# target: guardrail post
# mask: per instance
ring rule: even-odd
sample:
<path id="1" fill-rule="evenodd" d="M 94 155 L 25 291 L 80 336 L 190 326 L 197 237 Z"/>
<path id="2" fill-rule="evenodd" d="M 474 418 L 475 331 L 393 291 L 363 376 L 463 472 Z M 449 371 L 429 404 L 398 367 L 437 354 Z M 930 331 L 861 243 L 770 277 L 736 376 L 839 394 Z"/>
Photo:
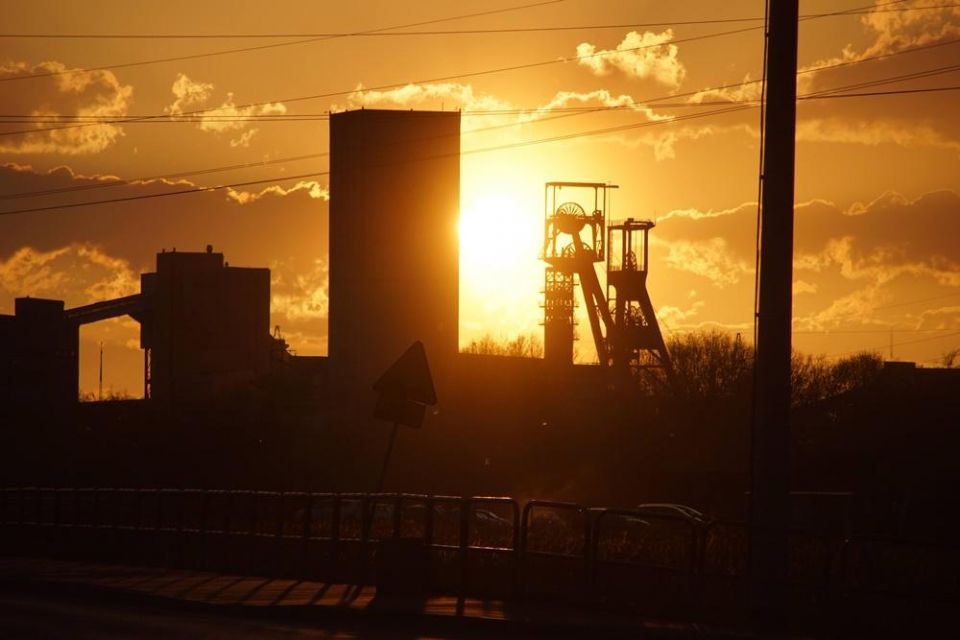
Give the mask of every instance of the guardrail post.
<path id="1" fill-rule="evenodd" d="M 175 515 L 175 527 L 178 534 L 182 534 L 183 530 L 183 526 L 184 514 L 186 506 L 186 495 L 185 490 L 181 489 L 174 493 L 174 500 L 176 504 Z"/>
<path id="2" fill-rule="evenodd" d="M 511 541 L 513 549 L 512 596 L 517 597 L 520 592 L 520 565 L 521 557 L 520 553 L 521 517 L 518 503 L 512 498 L 510 502 L 512 509 L 512 524 Z"/>
<path id="3" fill-rule="evenodd" d="M 282 490 L 277 497 L 277 510 L 278 508 L 274 549 L 273 575 L 278 576 L 284 573 L 285 566 L 283 547 L 283 535 L 286 521 L 285 512 L 285 495 Z"/>
<path id="4" fill-rule="evenodd" d="M 846 586 L 848 581 L 849 559 L 849 550 L 851 543 L 851 538 L 848 536 L 844 538 L 840 548 L 840 556 L 838 562 L 838 578 L 837 595 L 838 599 L 843 599 L 847 597 L 847 593 Z"/>
<path id="5" fill-rule="evenodd" d="M 467 589 L 468 567 L 469 530 L 471 503 L 470 498 L 462 497 L 460 511 L 459 550 L 459 557 L 461 568 L 460 595 L 465 597 Z"/>
<path id="6" fill-rule="evenodd" d="M 425 508 L 424 539 L 429 552 L 433 544 L 434 528 L 434 519 L 435 501 L 433 496 L 428 496 L 426 501 Z"/>
<path id="7" fill-rule="evenodd" d="M 338 573 L 339 546 L 340 535 L 342 496 L 338 493 L 334 495 L 331 520 L 330 575 L 335 578 Z"/>
<path id="8" fill-rule="evenodd" d="M 402 494 L 397 493 L 394 501 L 393 518 L 393 530 L 392 535 L 393 539 L 400 539 L 400 532 L 402 524 L 402 503 L 403 499 Z"/>
<path id="9" fill-rule="evenodd" d="M 521 584 L 526 587 L 527 567 L 527 549 L 529 542 L 529 525 L 530 517 L 535 501 L 527 501 L 523 508 L 519 525 L 520 529 L 519 538 L 519 547 L 517 551 L 517 569 L 515 579 L 515 594 L 519 597 L 523 597 L 527 594 L 527 589 L 521 589 Z"/>
<path id="10" fill-rule="evenodd" d="M 158 488 L 155 491 L 157 501 L 156 514 L 156 521 L 153 530 L 155 535 L 162 529 L 163 517 L 163 509 L 162 490 Z"/>
<path id="11" fill-rule="evenodd" d="M 260 495 L 258 491 L 252 491 L 253 501 L 250 522 L 250 529 L 249 533 L 253 534 L 254 536 L 258 533 L 260 517 L 259 509 L 260 505 Z"/>
<path id="12" fill-rule="evenodd" d="M 285 516 L 285 493 L 280 490 L 278 497 L 278 509 L 276 535 L 278 539 L 282 537 L 284 531 L 286 519 Z"/>
<path id="13" fill-rule="evenodd" d="M 200 525 L 200 536 L 199 547 L 200 551 L 198 560 L 199 568 L 203 569 L 209 566 L 207 555 L 209 540 L 208 532 L 209 526 L 208 522 L 209 496 L 206 489 L 200 489 L 201 500 Z"/>
<path id="14" fill-rule="evenodd" d="M 583 595 L 585 600 L 591 596 L 591 535 L 592 537 L 591 517 L 589 508 L 583 507 L 580 512 L 583 518 L 583 524 L 584 528 L 583 535 L 584 536 L 582 553 L 583 557 Z"/>
<path id="15" fill-rule="evenodd" d="M 231 533 L 233 504 L 234 503 L 233 496 L 234 490 L 227 490 L 224 494 L 224 498 L 225 506 L 223 518 L 223 531 L 225 535 Z"/>
<path id="16" fill-rule="evenodd" d="M 690 536 L 688 569 L 687 584 L 687 596 L 690 615 L 694 615 L 698 608 L 697 606 L 698 598 L 697 594 L 698 590 L 697 569 L 698 530 L 696 525 L 692 522 L 687 523 Z"/>
<path id="17" fill-rule="evenodd" d="M 307 577 L 310 556 L 309 551 L 309 541 L 312 528 L 313 493 L 307 491 L 302 526 L 301 565 L 298 574 L 301 577 Z"/>
<path id="18" fill-rule="evenodd" d="M 361 498 L 361 540 L 364 546 L 368 545 L 369 541 L 372 518 L 372 510 L 376 508 L 376 499 L 371 500 L 370 494 L 364 494 Z"/>
<path id="19" fill-rule="evenodd" d="M 100 488 L 94 487 L 91 492 L 92 494 L 91 523 L 92 528 L 98 528 L 100 525 L 100 503 L 99 496 Z"/>
<path id="20" fill-rule="evenodd" d="M 590 557 L 591 569 L 588 578 L 590 587 L 594 594 L 594 598 L 598 596 L 596 592 L 599 580 L 599 566 L 600 562 L 599 553 L 599 547 L 601 530 L 600 526 L 605 509 L 591 509 L 587 511 L 590 522 Z"/>

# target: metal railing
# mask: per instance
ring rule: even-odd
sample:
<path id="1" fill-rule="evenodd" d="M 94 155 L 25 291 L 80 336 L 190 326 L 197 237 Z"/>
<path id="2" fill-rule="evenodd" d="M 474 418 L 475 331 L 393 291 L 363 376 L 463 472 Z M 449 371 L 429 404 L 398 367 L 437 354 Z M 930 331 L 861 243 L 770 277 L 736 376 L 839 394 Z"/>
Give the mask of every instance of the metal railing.
<path id="1" fill-rule="evenodd" d="M 421 588 L 433 591 L 507 598 L 532 598 L 584 602 L 648 613 L 713 618 L 733 615 L 745 601 L 747 527 L 745 523 L 702 520 L 638 509 L 597 509 L 574 503 L 532 500 L 523 505 L 509 497 L 464 497 L 424 495 L 180 489 L 22 488 L 0 489 L 0 539 L 5 555 L 38 555 L 368 584 L 392 570 L 404 572 Z M 827 615 L 862 598 L 957 604 L 960 600 L 960 549 L 878 536 L 838 536 L 791 530 L 791 587 L 795 602 L 810 613 Z M 416 566 L 402 556 L 416 550 Z"/>

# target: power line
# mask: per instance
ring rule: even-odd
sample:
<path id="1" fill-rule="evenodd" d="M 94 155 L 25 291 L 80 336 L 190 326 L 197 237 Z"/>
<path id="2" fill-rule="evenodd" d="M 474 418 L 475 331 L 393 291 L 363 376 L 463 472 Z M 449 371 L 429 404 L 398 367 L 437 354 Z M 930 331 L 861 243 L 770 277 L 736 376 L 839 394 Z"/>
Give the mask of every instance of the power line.
<path id="1" fill-rule="evenodd" d="M 330 36 L 299 40 L 292 42 L 280 43 L 183 56 L 79 69 L 14 76 L 0 78 L 0 83 L 19 80 L 131 67 L 166 62 L 266 49 L 331 39 L 339 36 Z M 579 57 L 555 59 L 549 61 L 439 79 L 419 81 L 418 82 L 435 82 L 440 80 L 474 76 L 539 66 L 621 52 L 635 51 L 647 48 L 724 36 L 762 29 L 761 26 L 708 34 L 630 49 L 617 50 Z M 504 12 L 556 3 L 565 0 L 549 0 L 549 1 L 488 12 L 484 12 L 406 25 L 402 25 L 360 32 L 351 35 L 368 34 L 421 25 Z M 801 19 L 805 20 L 848 15 L 852 15 L 857 11 L 869 9 L 870 5 L 847 10 L 813 15 Z M 258 102 L 240 106 L 261 106 L 267 102 Z M 906 0 L 894 0 L 886 5 L 900 4 Z M 288 99 L 284 102 L 292 102 L 296 99 Z M 389 87 L 404 86 L 396 84 Z"/>
<path id="2" fill-rule="evenodd" d="M 298 156 L 259 161 L 216 167 L 155 175 L 130 179 L 119 179 L 108 182 L 103 182 L 30 192 L 22 192 L 0 195 L 0 201 L 20 199 L 31 197 L 54 195 L 129 185 L 131 184 L 161 180 L 170 180 L 201 175 L 287 163 L 329 156 L 329 152 L 323 152 Z M 277 180 L 284 180 L 284 177 L 278 177 Z"/>
<path id="3" fill-rule="evenodd" d="M 117 33 L 109 34 L 34 33 L 0 33 L 0 38 L 12 39 L 124 39 L 162 40 L 175 39 L 261 39 L 284 38 L 334 38 L 357 37 L 402 37 L 551 32 L 689 26 L 751 22 L 762 22 L 764 17 L 746 16 L 745 17 L 691 20 L 667 20 L 655 22 L 642 22 L 611 24 L 592 24 L 522 27 L 509 27 L 478 29 L 430 30 L 396 32 L 355 32 L 351 31 L 329 32 L 226 33 L 212 34 L 185 33 L 145 34 Z M 960 3 L 888 9 L 879 8 L 857 9 L 839 13 L 804 14 L 800 16 L 800 20 L 881 13 L 926 11 L 960 7 Z"/>
<path id="4" fill-rule="evenodd" d="M 960 336 L 960 330 L 955 332 L 939 336 L 932 336 L 913 340 L 882 344 L 877 346 L 850 350 L 835 354 L 831 357 L 841 357 L 852 354 L 867 352 L 881 351 L 889 348 L 915 344 L 959 336 Z"/>
<path id="5" fill-rule="evenodd" d="M 67 74 L 82 73 L 133 67 L 159 63 L 179 61 L 255 51 L 311 43 L 325 40 L 336 39 L 347 36 L 332 35 L 314 37 L 288 42 L 268 44 L 203 53 L 124 63 L 64 71 L 38 73 L 0 78 L 0 82 L 4 82 L 58 76 Z M 365 35 L 398 29 L 408 28 L 457 20 L 498 14 L 560 3 L 566 0 L 542 0 L 538 2 L 499 9 L 460 15 L 362 31 L 349 35 Z"/>
<path id="6" fill-rule="evenodd" d="M 583 56 L 551 60 L 428 79 L 419 80 L 411 82 L 384 84 L 359 90 L 355 89 L 337 91 L 311 95 L 234 105 L 235 109 L 245 109 L 279 102 L 288 103 L 348 95 L 372 91 L 398 88 L 414 84 L 425 84 L 472 77 L 595 57 L 601 55 L 609 55 L 617 51 L 609 51 Z M 894 52 L 879 54 L 858 59 L 838 62 L 798 71 L 798 75 L 843 67 L 958 43 L 960 38 L 907 48 Z M 659 97 L 637 102 L 649 104 L 667 99 L 688 97 L 707 92 L 739 88 L 759 82 L 752 80 Z M 90 126 L 95 126 L 91 123 L 77 123 L 58 126 L 0 132 L 0 136 L 18 135 Z M 133 122 L 160 120 L 172 118 L 170 114 L 155 114 L 102 121 L 95 124 L 125 124 Z M 176 117 L 186 119 L 214 111 L 220 107 L 210 107 L 183 112 Z M 699 39 L 743 31 L 743 29 L 694 37 Z M 662 46 L 663 44 L 641 46 L 633 50 Z"/>
<path id="7" fill-rule="evenodd" d="M 733 107 L 682 116 L 672 120 L 648 121 L 573 133 L 538 139 L 522 141 L 461 151 L 460 156 L 472 155 L 525 147 L 605 134 L 672 123 L 685 120 L 722 114 L 751 108 L 747 106 L 735 106 Z M 329 175 L 329 172 L 315 172 L 306 174 L 233 183 L 209 187 L 199 187 L 168 192 L 73 203 L 4 211 L 0 211 L 0 216 L 27 213 L 33 213 L 113 203 L 117 203 L 200 192 L 310 178 Z"/>
<path id="8" fill-rule="evenodd" d="M 202 187 L 197 187 L 173 191 L 107 199 L 96 201 L 73 203 L 9 211 L 0 211 L 0 215 L 9 215 L 23 213 L 31 213 L 73 208 L 112 203 L 120 203 L 203 192 L 216 191 L 225 189 L 259 185 L 270 183 L 277 183 L 278 181 L 301 180 L 329 175 L 329 171 L 300 174 L 279 179 L 272 178 L 238 182 L 221 185 Z"/>
<path id="9" fill-rule="evenodd" d="M 311 158 L 330 156 L 328 151 L 314 154 L 232 165 L 172 173 L 108 182 L 102 182 L 86 185 L 28 192 L 21 192 L 5 196 L 0 196 L 0 200 L 51 195 L 72 191 L 81 191 L 121 186 L 132 183 L 163 179 L 172 179 L 190 176 L 199 175 L 272 164 L 279 164 Z M 458 136 L 489 131 L 517 126 L 517 122 L 474 129 L 457 134 Z M 583 113 L 579 111 L 572 114 L 564 114 L 541 118 L 535 122 L 540 123 L 563 118 Z M 417 139 L 421 142 L 427 139 Z"/>
<path id="10" fill-rule="evenodd" d="M 399 88 L 409 85 L 425 84 L 476 77 L 576 61 L 651 48 L 666 46 L 669 43 L 658 43 L 629 49 L 605 51 L 579 56 L 574 56 L 496 68 L 404 82 L 397 82 L 360 89 L 342 90 L 311 95 L 254 102 L 233 106 L 238 110 L 278 103 L 289 103 L 343 96 L 356 93 Z M 740 29 L 691 37 L 684 39 L 673 40 L 669 44 L 699 40 L 755 30 L 754 26 L 746 29 Z M 78 124 L 61 127 L 43 128 L 0 133 L 3 136 L 89 126 L 88 124 Z M 215 111 L 221 107 L 209 107 L 179 113 L 178 117 L 196 116 Z M 144 120 L 170 117 L 170 114 L 157 114 L 140 117 Z M 14 76 L 6 78 L 0 78 L 0 82 L 21 78 L 26 76 Z"/>
<path id="11" fill-rule="evenodd" d="M 830 88 L 806 94 L 807 99 L 826 96 L 850 89 L 858 89 L 871 87 L 909 80 L 920 79 L 953 72 L 960 70 L 960 64 L 954 64 L 935 68 L 922 70 L 904 74 L 860 82 L 839 88 Z"/>
<path id="12" fill-rule="evenodd" d="M 879 306 L 872 307 L 872 310 L 876 310 L 892 308 L 927 302 L 960 296 L 960 292 L 954 292 L 952 293 L 926 298 L 907 301 Z"/>
<path id="13" fill-rule="evenodd" d="M 101 182 L 82 186 L 26 192 L 21 192 L 6 196 L 0 196 L 0 200 L 7 199 L 18 199 L 28 197 L 53 195 L 70 191 L 88 190 L 113 187 L 138 182 L 143 182 L 161 179 L 171 179 L 196 175 L 206 174 L 264 165 L 285 163 L 309 158 L 330 156 L 328 151 L 314 154 L 247 163 L 157 175 L 124 180 L 119 180 L 105 183 Z M 458 136 L 489 131 L 517 126 L 518 122 L 472 129 L 458 134 Z M 579 111 L 571 114 L 565 113 L 558 115 L 542 118 L 535 122 L 540 123 L 568 117 L 572 115 L 579 115 L 583 112 Z M 416 141 L 421 142 L 427 140 L 421 138 Z M 442 138 L 447 136 L 438 136 Z"/>
<path id="14" fill-rule="evenodd" d="M 0 124 L 45 123 L 69 122 L 89 126 L 100 124 L 124 124 L 219 123 L 324 121 L 329 119 L 331 111 L 317 113 L 234 115 L 225 114 L 213 116 L 160 114 L 113 116 L 0 114 Z M 566 113 L 620 111 L 637 111 L 643 106 L 653 106 L 657 108 L 692 108 L 730 104 L 757 104 L 760 100 L 736 100 L 732 99 L 690 102 L 661 102 L 665 99 L 694 96 L 698 94 L 740 88 L 761 82 L 757 80 L 750 80 L 682 93 L 671 94 L 637 100 L 633 104 L 572 107 L 547 107 L 541 106 L 475 110 L 458 110 L 463 117 L 526 115 L 540 113 Z M 928 77 L 958 70 L 960 65 L 950 65 L 848 85 L 825 89 L 798 96 L 798 100 L 812 100 L 835 97 L 847 97 L 830 95 L 836 92 Z M 954 90 L 950 86 L 886 92 L 858 93 L 849 96 L 883 95 L 901 93 Z M 833 69 L 851 64 L 847 61 L 833 65 L 826 65 L 798 73 L 806 73 Z M 42 132 L 49 129 L 34 129 L 0 133 L 0 135 L 22 133 Z M 858 62 L 865 62 L 897 54 L 884 54 L 877 57 L 865 58 Z M 925 46 L 897 52 L 910 53 L 930 47 Z M 960 43 L 960 39 L 930 46 L 940 46 Z M 368 88 L 353 92 L 373 91 L 377 88 Z"/>
<path id="15" fill-rule="evenodd" d="M 0 33 L 0 38 L 50 39 L 236 39 L 366 37 L 399 37 L 521 33 L 553 32 L 685 26 L 754 22 L 763 19 L 754 17 L 742 17 L 704 20 L 675 20 L 656 22 L 546 26 L 532 27 L 509 27 L 478 29 L 430 30 L 379 33 L 363 32 L 275 33 L 254 34 L 246 33 L 224 34 L 40 34 Z"/>
<path id="16" fill-rule="evenodd" d="M 832 334 L 870 334 L 881 333 L 885 334 L 894 333 L 916 333 L 947 332 L 954 331 L 957 329 L 926 329 L 904 328 L 886 328 L 884 329 L 840 329 L 832 330 L 828 329 L 822 330 L 793 330 L 792 334 L 811 335 L 819 335 L 828 336 Z"/>
<path id="17" fill-rule="evenodd" d="M 198 119 L 143 120 L 135 119 L 130 121 L 104 120 L 91 120 L 88 124 L 185 124 L 229 122 L 235 123 L 294 122 L 324 122 L 329 120 L 329 114 L 312 114 L 291 118 L 262 118 L 255 116 L 246 118 L 240 117 L 232 120 Z M 613 105 L 611 106 L 543 108 L 534 107 L 523 109 L 480 111 L 474 112 L 460 111 L 462 117 L 518 115 L 530 115 L 540 113 L 563 113 L 571 115 L 606 112 L 633 112 L 638 111 L 637 107 L 628 105 Z M 828 99 L 884 96 L 955 91 L 960 89 L 960 85 L 943 86 L 885 91 L 826 94 L 808 94 L 797 97 L 798 101 L 822 100 Z M 702 108 L 708 106 L 733 105 L 759 105 L 759 100 L 714 100 L 691 103 L 656 103 L 657 109 L 672 108 Z M 42 121 L 12 120 L 0 120 L 0 124 L 21 124 L 25 122 L 42 123 L 53 123 L 59 120 Z M 892 80 L 876 83 L 885 84 L 914 78 L 899 78 Z M 938 71 L 937 74 L 956 71 L 960 71 L 959 67 L 946 70 Z M 462 133 L 472 133 L 488 129 L 471 129 Z M 512 123 L 504 126 L 516 126 L 522 123 Z M 528 122 L 533 123 L 545 120 L 545 118 Z"/>
<path id="18" fill-rule="evenodd" d="M 845 98 L 868 97 L 873 97 L 927 93 L 951 91 L 955 91 L 960 90 L 960 85 L 936 87 L 870 92 L 861 92 L 845 94 L 828 95 L 811 97 L 810 99 L 824 99 Z"/>
<path id="19" fill-rule="evenodd" d="M 52 195 L 127 185 L 136 182 L 144 182 L 163 179 L 172 179 L 291 162 L 328 156 L 328 152 L 216 167 L 100 183 L 2 195 L 0 201 Z M 715 103 L 697 103 L 697 106 L 715 104 L 733 108 L 716 110 L 681 116 L 668 120 L 643 122 L 596 130 L 596 133 L 608 133 L 657 124 L 667 124 L 745 109 L 754 108 L 759 104 L 755 101 L 737 102 L 719 101 Z M 910 90 L 909 89 L 880 92 L 838 94 L 819 96 L 815 95 L 799 96 L 800 100 L 903 94 L 932 91 L 960 90 L 959 86 Z M 571 113 L 564 110 L 564 114 L 537 120 L 538 123 L 585 113 L 591 111 L 601 111 L 619 107 L 579 108 Z M 457 135 L 477 133 L 516 126 L 518 123 L 503 124 L 470 130 Z M 535 143 L 546 142 L 594 134 L 593 133 L 576 133 L 533 142 Z M 529 142 L 518 142 L 515 146 L 528 146 Z M 289 179 L 281 176 L 275 180 Z M 835 90 L 844 90 L 843 86 Z"/>

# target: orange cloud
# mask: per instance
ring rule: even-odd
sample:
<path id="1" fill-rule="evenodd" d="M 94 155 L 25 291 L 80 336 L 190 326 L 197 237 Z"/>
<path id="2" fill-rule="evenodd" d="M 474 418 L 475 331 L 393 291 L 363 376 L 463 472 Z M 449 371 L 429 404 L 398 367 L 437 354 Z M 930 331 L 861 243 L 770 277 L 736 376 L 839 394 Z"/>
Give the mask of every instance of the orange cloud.
<path id="1" fill-rule="evenodd" d="M 247 106 L 236 106 L 232 92 L 228 92 L 225 100 L 218 107 L 206 108 L 202 106 L 211 98 L 214 88 L 213 84 L 191 80 L 186 74 L 179 73 L 170 89 L 176 99 L 164 111 L 176 117 L 203 108 L 203 112 L 195 116 L 184 116 L 198 121 L 197 128 L 202 131 L 225 135 L 230 134 L 230 147 L 248 147 L 259 130 L 250 126 L 251 118 L 258 116 L 284 114 L 287 110 L 286 106 L 281 102 Z"/>
<path id="2" fill-rule="evenodd" d="M 28 85 L 12 90 L 0 92 L 0 108 L 4 113 L 19 114 L 41 117 L 41 121 L 29 124 L 18 124 L 8 130 L 30 130 L 26 133 L 0 138 L 0 153 L 80 155 L 99 153 L 114 144 L 123 134 L 123 130 L 118 124 L 100 123 L 82 127 L 70 126 L 73 117 L 114 118 L 126 115 L 133 96 L 133 88 L 120 82 L 110 70 L 63 72 L 72 71 L 64 64 L 53 60 L 32 65 L 25 62 L 12 62 L 0 63 L 0 78 L 31 74 L 60 74 L 31 79 Z"/>
<path id="3" fill-rule="evenodd" d="M 608 75 L 614 70 L 618 70 L 630 77 L 641 79 L 652 79 L 662 84 L 676 88 L 682 83 L 686 73 L 684 65 L 678 60 L 678 45 L 668 43 L 674 38 L 672 28 L 659 33 L 649 32 L 639 33 L 635 31 L 629 32 L 614 50 L 598 49 L 596 45 L 586 42 L 580 43 L 576 50 L 579 64 L 588 68 L 596 75 Z"/>
<path id="4" fill-rule="evenodd" d="M 862 53 L 862 57 L 933 43 L 960 36 L 960 8 L 938 0 L 910 0 L 897 6 L 898 11 L 888 11 L 876 10 L 864 16 L 860 21 L 876 34 L 876 41 Z M 877 0 L 877 10 L 890 3 Z M 921 11 L 902 10 L 923 7 L 928 8 Z"/>
<path id="5" fill-rule="evenodd" d="M 258 192 L 242 191 L 231 188 L 227 190 L 228 197 L 240 204 L 248 204 L 266 196 L 285 196 L 300 191 L 306 192 L 311 199 L 329 200 L 329 188 L 322 186 L 318 181 L 301 181 L 291 187 L 287 188 L 277 185 L 264 188 Z"/>
<path id="6" fill-rule="evenodd" d="M 284 317 L 290 321 L 325 319 L 328 314 L 329 305 L 328 288 L 328 270 L 326 260 L 316 259 L 311 267 L 307 270 L 293 275 L 287 270 L 278 271 L 272 283 L 274 290 L 272 297 L 272 310 L 274 314 Z"/>
<path id="7" fill-rule="evenodd" d="M 747 262 L 737 257 L 723 237 L 715 237 L 706 240 L 696 241 L 675 240 L 666 242 L 667 252 L 665 259 L 666 264 L 674 269 L 688 272 L 709 279 L 717 288 L 737 284 L 743 275 L 751 272 L 752 268 Z"/>
<path id="8" fill-rule="evenodd" d="M 22 247 L 0 263 L 0 304 L 7 305 L 13 298 L 26 296 L 64 299 L 68 306 L 77 306 L 102 300 L 130 295 L 139 291 L 139 274 L 133 270 L 127 261 L 108 256 L 96 247 L 83 244 L 72 244 L 65 247 L 47 251 L 42 251 L 29 247 Z"/>
<path id="9" fill-rule="evenodd" d="M 747 73 L 744 77 L 742 83 L 736 86 L 719 88 L 710 88 L 696 93 L 688 98 L 688 102 L 697 104 L 712 101 L 744 102 L 755 101 L 759 101 L 761 85 L 759 81 L 753 80 L 751 74 Z"/>
<path id="10" fill-rule="evenodd" d="M 893 144 L 903 147 L 928 147 L 945 149 L 960 152 L 960 141 L 949 139 L 941 132 L 929 125 L 901 119 L 852 120 L 845 118 L 808 118 L 800 120 L 797 124 L 797 139 L 806 142 L 826 142 L 856 144 L 871 146 L 878 146 L 882 144 Z"/>

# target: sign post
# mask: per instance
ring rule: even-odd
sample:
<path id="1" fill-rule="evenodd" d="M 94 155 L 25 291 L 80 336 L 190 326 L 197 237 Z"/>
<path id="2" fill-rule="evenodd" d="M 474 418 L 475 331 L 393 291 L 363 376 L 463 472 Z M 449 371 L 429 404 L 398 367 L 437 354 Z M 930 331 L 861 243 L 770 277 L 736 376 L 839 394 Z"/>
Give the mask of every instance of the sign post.
<path id="1" fill-rule="evenodd" d="M 393 423 L 392 430 L 377 486 L 377 493 L 382 492 L 399 425 L 403 425 L 415 428 L 421 427 L 424 418 L 426 406 L 437 404 L 437 398 L 424 347 L 421 341 L 416 341 L 389 367 L 373 385 L 373 389 L 380 394 L 374 410 L 374 417 Z"/>

